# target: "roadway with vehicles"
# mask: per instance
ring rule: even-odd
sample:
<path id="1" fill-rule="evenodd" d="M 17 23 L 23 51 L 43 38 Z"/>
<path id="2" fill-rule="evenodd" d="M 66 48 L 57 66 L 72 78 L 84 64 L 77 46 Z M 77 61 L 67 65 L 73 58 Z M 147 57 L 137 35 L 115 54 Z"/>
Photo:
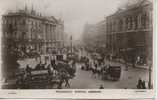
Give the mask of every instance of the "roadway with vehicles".
<path id="1" fill-rule="evenodd" d="M 48 71 L 48 69 L 38 70 L 33 70 L 32 75 L 33 79 L 40 78 L 41 78 L 40 81 L 32 83 L 30 82 L 34 82 L 32 80 L 26 83 L 30 85 L 29 86 L 28 90 L 30 88 L 34 88 L 55 89 L 55 88 L 62 89 L 60 88 L 67 89 L 97 89 L 101 87 L 99 86 L 103 86 L 103 88 L 108 89 L 135 89 L 139 78 L 140 78 L 146 82 L 146 86 L 147 88 L 148 80 L 148 70 L 144 69 L 130 67 L 129 66 L 127 71 L 126 68 L 124 64 L 117 62 L 105 60 L 105 64 L 107 65 L 114 66 L 120 66 L 121 68 L 121 70 L 119 78 L 117 80 L 107 79 L 102 79 L 102 75 L 97 75 L 93 76 L 92 70 L 86 70 L 82 69 L 82 66 L 86 65 L 85 64 L 81 62 L 76 62 L 74 71 L 75 70 L 73 78 L 71 78 L 68 80 L 68 84 L 66 84 L 66 80 L 63 81 L 65 82 L 61 82 L 61 76 L 63 76 L 67 75 L 67 73 L 63 73 L 61 71 L 57 71 L 56 77 L 54 77 L 55 75 L 53 74 L 51 78 L 50 75 Z M 40 58 L 36 59 L 27 59 L 18 61 L 21 67 L 19 68 L 24 69 L 26 69 L 28 64 L 32 68 L 30 69 L 35 69 L 38 63 L 46 64 L 44 65 L 47 66 L 51 64 L 51 59 L 55 58 L 54 57 L 47 55 L 42 55 Z M 85 51 L 79 51 L 78 53 L 78 57 L 84 56 L 88 58 L 90 60 L 92 59 L 91 54 L 90 54 Z M 65 63 L 70 65 L 73 63 L 70 61 Z M 47 78 L 44 82 L 44 77 L 45 75 L 48 76 Z M 41 77 L 36 77 L 38 76 L 43 76 Z M 44 60 L 46 59 L 50 59 L 49 60 Z M 63 71 L 64 72 L 68 72 L 67 71 Z M 62 68 L 64 65 L 63 63 Z M 47 79 L 50 79 L 50 81 L 48 80 Z M 42 86 L 40 85 L 41 83 L 42 85 Z M 53 84 L 56 83 L 58 84 Z M 59 69 L 61 69 L 60 67 Z M 62 74 L 60 74 L 61 72 Z M 33 86 L 30 86 L 31 85 Z"/>

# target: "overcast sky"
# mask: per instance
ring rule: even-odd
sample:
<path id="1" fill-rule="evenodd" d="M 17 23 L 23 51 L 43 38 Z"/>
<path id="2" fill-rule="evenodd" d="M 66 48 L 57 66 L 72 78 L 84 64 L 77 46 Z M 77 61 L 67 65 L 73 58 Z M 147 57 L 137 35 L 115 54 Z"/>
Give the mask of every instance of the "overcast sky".
<path id="1" fill-rule="evenodd" d="M 0 0 L 0 14 L 2 14 L 7 11 L 10 10 L 20 9 L 24 8 L 25 3 L 30 9 L 33 7 L 37 12 L 41 12 L 43 15 L 50 16 L 54 16 L 58 18 L 62 18 L 64 21 L 65 28 L 65 32 L 69 34 L 73 34 L 76 40 L 77 39 L 80 37 L 80 36 L 83 30 L 83 27 L 86 22 L 91 23 L 96 23 L 104 19 L 104 17 L 109 15 L 115 12 L 119 6 L 120 6 L 126 3 L 128 1 L 126 0 Z"/>

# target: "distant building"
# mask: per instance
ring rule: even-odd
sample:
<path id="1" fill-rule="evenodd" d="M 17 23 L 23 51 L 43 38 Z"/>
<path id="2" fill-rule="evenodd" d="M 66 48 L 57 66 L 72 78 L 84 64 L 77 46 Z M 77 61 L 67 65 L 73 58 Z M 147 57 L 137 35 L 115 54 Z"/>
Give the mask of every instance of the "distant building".
<path id="1" fill-rule="evenodd" d="M 21 51 L 27 53 L 32 50 L 42 54 L 46 53 L 50 53 L 54 50 L 60 50 L 63 46 L 64 40 L 63 42 L 64 30 L 64 23 L 63 21 L 59 19 L 59 20 L 52 16 L 53 17 L 46 18 L 48 17 L 43 17 L 42 15 L 38 13 L 33 10 L 28 10 L 26 7 L 24 10 L 20 10 L 15 12 L 11 12 L 2 16 L 2 29 L 3 33 L 2 36 L 3 44 L 3 48 L 13 48 Z M 4 50 L 8 50 L 10 49 L 6 49 Z"/>
<path id="2" fill-rule="evenodd" d="M 134 60 L 138 57 L 142 57 L 142 59 L 145 59 L 145 62 L 152 59 L 152 17 L 152 4 L 150 1 L 146 0 L 139 1 L 141 2 L 138 2 L 135 4 L 130 5 L 125 8 L 121 9 L 120 9 L 115 13 L 111 15 L 106 18 L 107 26 L 107 46 L 108 52 L 109 50 L 112 55 L 121 56 L 126 56 L 128 57 L 124 57 L 129 61 L 136 61 Z"/>
<path id="3" fill-rule="evenodd" d="M 103 48 L 105 51 L 106 45 L 106 22 L 107 21 L 103 20 L 101 21 L 96 24 L 85 24 L 83 35 L 83 41 L 86 47 L 87 47 L 95 51 L 98 51 L 95 49 L 99 49 L 99 50 Z"/>

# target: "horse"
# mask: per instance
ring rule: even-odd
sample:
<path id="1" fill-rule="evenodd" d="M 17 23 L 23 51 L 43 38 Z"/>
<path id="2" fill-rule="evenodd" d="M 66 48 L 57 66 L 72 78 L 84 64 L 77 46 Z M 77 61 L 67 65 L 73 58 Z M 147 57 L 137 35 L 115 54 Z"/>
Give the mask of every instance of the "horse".
<path id="1" fill-rule="evenodd" d="M 91 67 L 92 75 L 93 76 L 96 78 L 96 76 L 100 77 L 102 74 L 102 70 L 101 66 L 98 67 L 96 63 L 95 66 Z"/>
<path id="2" fill-rule="evenodd" d="M 60 78 L 59 76 L 60 81 L 57 88 L 60 89 L 62 88 L 62 85 L 65 81 L 65 87 L 70 87 L 70 82 L 69 84 L 70 76 L 67 71 L 63 70 L 61 71 L 60 72 Z"/>

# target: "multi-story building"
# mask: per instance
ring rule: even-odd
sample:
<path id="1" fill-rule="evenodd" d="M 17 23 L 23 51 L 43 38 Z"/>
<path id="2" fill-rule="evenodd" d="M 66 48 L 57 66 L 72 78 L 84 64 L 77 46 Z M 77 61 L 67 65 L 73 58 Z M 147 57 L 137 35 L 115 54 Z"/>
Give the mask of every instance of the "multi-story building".
<path id="1" fill-rule="evenodd" d="M 123 58 L 125 54 L 125 58 L 129 61 L 136 61 L 134 60 L 138 58 L 136 57 L 141 57 L 143 60 L 148 61 L 148 59 L 152 60 L 152 2 L 151 2 L 147 0 L 141 0 L 138 3 L 127 6 L 126 8 L 120 9 L 115 13 L 111 15 L 106 18 L 107 26 L 107 46 L 108 50 L 112 55 L 123 56 Z"/>
<path id="2" fill-rule="evenodd" d="M 35 11 L 36 10 L 28 10 L 26 7 L 25 10 L 20 10 L 15 12 L 11 12 L 6 14 L 2 16 L 2 29 L 3 35 L 2 33 L 3 47 L 6 48 L 13 48 L 27 53 L 32 50 L 33 50 L 39 53 L 50 53 L 55 49 L 59 50 L 62 48 L 64 41 L 63 43 L 64 27 L 64 23 L 63 21 L 59 19 L 59 20 L 54 17 L 53 16 L 48 18 L 43 16 Z M 4 50 L 8 50 L 10 49 L 6 49 Z"/>

